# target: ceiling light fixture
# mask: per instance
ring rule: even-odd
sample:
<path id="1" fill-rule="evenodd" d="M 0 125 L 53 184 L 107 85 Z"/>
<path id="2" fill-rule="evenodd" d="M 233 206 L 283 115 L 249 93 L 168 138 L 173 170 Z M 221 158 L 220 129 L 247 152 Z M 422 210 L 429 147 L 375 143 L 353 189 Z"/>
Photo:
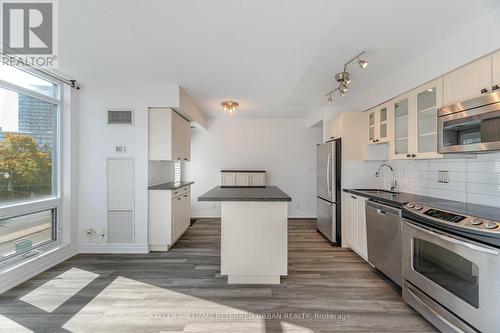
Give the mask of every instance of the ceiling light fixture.
<path id="1" fill-rule="evenodd" d="M 342 72 L 335 74 L 335 80 L 339 83 L 338 87 L 326 94 L 328 98 L 329 105 L 332 101 L 332 95 L 335 91 L 339 91 L 340 96 L 345 96 L 348 90 L 348 86 L 351 82 L 350 74 L 347 70 L 349 65 L 356 61 L 360 67 L 360 68 L 365 69 L 368 65 L 367 61 L 360 58 L 367 51 L 362 51 L 354 57 L 344 64 L 344 68 Z"/>
<path id="2" fill-rule="evenodd" d="M 223 101 L 221 104 L 223 108 L 223 111 L 229 114 L 231 114 L 236 111 L 236 109 L 239 105 L 239 103 L 235 101 Z"/>

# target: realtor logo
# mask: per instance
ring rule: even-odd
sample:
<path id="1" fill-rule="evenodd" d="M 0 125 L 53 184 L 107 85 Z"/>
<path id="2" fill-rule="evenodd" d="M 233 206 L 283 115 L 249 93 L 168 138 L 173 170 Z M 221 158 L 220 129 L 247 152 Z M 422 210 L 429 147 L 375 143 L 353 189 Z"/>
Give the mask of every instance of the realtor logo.
<path id="1" fill-rule="evenodd" d="M 57 43 L 57 8 L 55 0 L 35 1 L 30 2 L 15 0 L 2 0 L 1 5 L 2 33 L 1 33 L 3 53 L 15 56 L 24 60 L 21 64 L 17 63 L 16 65 L 21 65 L 25 63 L 29 65 L 44 66 L 49 66 L 53 67 L 53 63 L 56 59 Z"/>

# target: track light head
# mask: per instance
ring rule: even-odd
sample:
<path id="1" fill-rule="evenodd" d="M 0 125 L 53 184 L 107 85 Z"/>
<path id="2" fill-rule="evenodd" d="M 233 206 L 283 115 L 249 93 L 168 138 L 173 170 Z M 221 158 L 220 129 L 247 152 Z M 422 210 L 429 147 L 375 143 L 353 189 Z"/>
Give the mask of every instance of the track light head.
<path id="1" fill-rule="evenodd" d="M 350 84 L 350 74 L 348 72 L 344 71 L 336 74 L 335 77 L 336 81 L 340 83 L 344 83 L 349 82 Z"/>
<path id="2" fill-rule="evenodd" d="M 345 96 L 348 90 L 348 86 L 344 82 L 340 84 L 340 86 L 339 91 L 341 96 Z"/>
<path id="3" fill-rule="evenodd" d="M 368 66 L 368 62 L 364 60 L 358 58 L 358 64 L 360 67 L 360 68 L 364 69 Z"/>

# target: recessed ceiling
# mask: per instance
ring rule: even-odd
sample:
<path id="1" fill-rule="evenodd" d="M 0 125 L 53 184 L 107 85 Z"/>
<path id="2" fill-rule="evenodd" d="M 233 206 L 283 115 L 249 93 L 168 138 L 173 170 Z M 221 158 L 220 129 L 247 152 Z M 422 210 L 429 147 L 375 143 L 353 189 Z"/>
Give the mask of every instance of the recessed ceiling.
<path id="1" fill-rule="evenodd" d="M 336 105 L 344 105 L 365 89 L 431 49 L 466 25 L 491 11 L 500 1 L 439 0 L 400 1 L 396 0 L 318 0 L 310 1 L 272 0 L 215 0 L 211 1 L 193 0 L 138 0 L 74 0 L 60 2 L 60 48 L 59 67 L 62 72 L 78 79 L 84 84 L 119 84 L 125 81 L 136 84 L 138 89 L 144 84 L 167 83 L 181 84 L 208 117 L 224 116 L 220 104 L 224 100 L 235 100 L 241 103 L 236 116 L 260 118 L 304 118 L 327 106 L 324 94 L 334 87 L 334 74 L 342 69 L 343 63 L 363 49 L 367 50 L 368 68 L 365 72 L 353 67 L 351 92 L 340 101 L 335 101 Z"/>

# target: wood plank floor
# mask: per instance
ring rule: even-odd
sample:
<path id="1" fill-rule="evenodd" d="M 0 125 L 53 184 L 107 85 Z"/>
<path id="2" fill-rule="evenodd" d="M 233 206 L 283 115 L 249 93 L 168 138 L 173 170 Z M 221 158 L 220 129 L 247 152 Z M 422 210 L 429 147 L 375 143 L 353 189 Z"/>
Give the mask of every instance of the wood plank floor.
<path id="1" fill-rule="evenodd" d="M 146 255 L 78 255 L 43 273 L 0 296 L 0 332 L 180 332 L 424 332 L 435 332 L 434 328 L 402 301 L 400 289 L 351 251 L 330 246 L 316 231 L 312 220 L 289 220 L 289 275 L 277 286 L 227 285 L 227 279 L 220 275 L 220 221 L 205 218 L 196 222 L 168 253 L 153 253 Z"/>

